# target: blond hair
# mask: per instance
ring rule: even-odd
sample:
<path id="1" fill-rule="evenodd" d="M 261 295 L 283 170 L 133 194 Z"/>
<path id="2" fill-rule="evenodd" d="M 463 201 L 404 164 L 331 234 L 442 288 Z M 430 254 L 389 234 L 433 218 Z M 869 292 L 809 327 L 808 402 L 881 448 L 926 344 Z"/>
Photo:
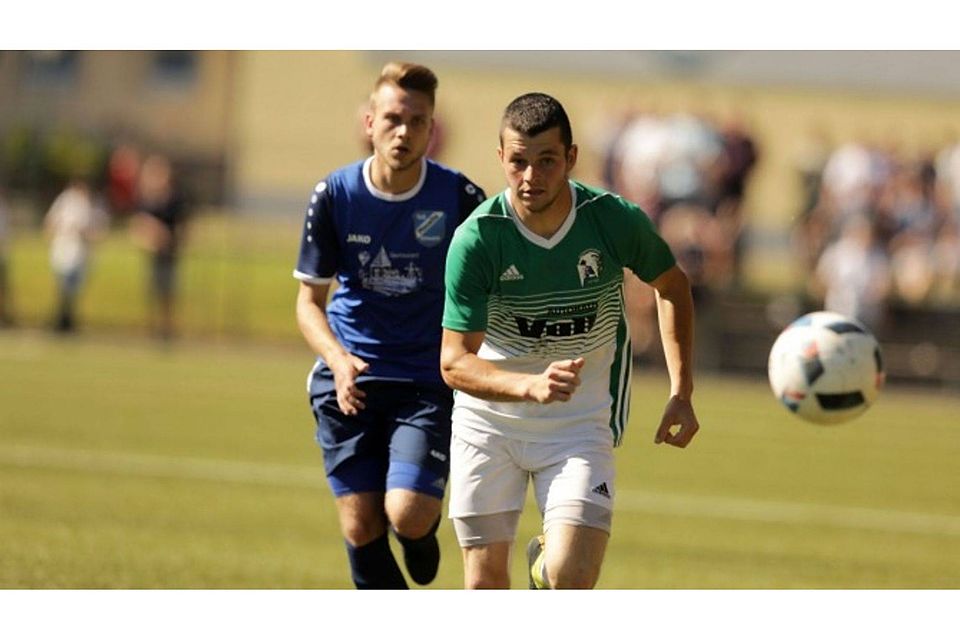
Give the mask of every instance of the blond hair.
<path id="1" fill-rule="evenodd" d="M 379 77 L 375 83 L 371 100 L 378 89 L 385 84 L 391 84 L 408 91 L 417 91 L 426 95 L 429 99 L 431 105 L 435 105 L 435 95 L 438 84 L 438 80 L 435 74 L 428 68 L 422 65 L 405 62 L 390 61 L 384 66 Z"/>

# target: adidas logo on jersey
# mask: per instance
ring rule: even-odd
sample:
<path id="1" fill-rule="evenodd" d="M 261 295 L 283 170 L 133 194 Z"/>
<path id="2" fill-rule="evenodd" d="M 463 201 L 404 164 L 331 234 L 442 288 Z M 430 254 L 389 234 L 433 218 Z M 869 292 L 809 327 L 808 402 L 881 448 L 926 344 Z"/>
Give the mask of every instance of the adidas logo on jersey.
<path id="1" fill-rule="evenodd" d="M 595 487 L 591 490 L 592 492 L 607 498 L 611 498 L 611 496 L 606 483 L 604 482 L 599 485 Z"/>
<path id="2" fill-rule="evenodd" d="M 514 264 L 511 264 L 502 274 L 499 279 L 501 282 L 506 281 L 518 281 L 524 279 L 524 276 L 522 275 Z"/>

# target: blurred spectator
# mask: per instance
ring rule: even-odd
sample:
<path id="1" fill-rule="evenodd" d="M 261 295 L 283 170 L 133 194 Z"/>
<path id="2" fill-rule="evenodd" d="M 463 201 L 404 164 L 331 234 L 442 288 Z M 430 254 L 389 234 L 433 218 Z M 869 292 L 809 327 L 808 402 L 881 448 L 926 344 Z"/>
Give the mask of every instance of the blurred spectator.
<path id="1" fill-rule="evenodd" d="M 823 171 L 830 154 L 830 146 L 827 134 L 820 128 L 814 128 L 802 140 L 794 158 L 794 165 L 796 169 L 801 183 L 802 199 L 800 210 L 803 217 L 807 216 L 815 207 L 820 197 L 821 186 Z"/>
<path id="2" fill-rule="evenodd" d="M 926 178 L 922 165 L 911 165 L 899 164 L 888 179 L 882 186 L 873 211 L 876 222 L 883 231 L 883 240 L 893 265 L 895 290 L 899 297 L 910 304 L 917 304 L 923 301 L 930 292 L 934 279 L 934 265 L 930 257 L 932 253 L 939 227 L 938 214 L 935 208 L 932 186 Z"/>
<path id="3" fill-rule="evenodd" d="M 934 161 L 935 185 L 935 199 L 938 204 L 938 210 L 942 212 L 942 225 L 936 243 L 934 256 L 937 276 L 937 292 L 941 298 L 949 298 L 958 292 L 960 285 L 960 141 L 955 141 L 937 154 Z"/>
<path id="4" fill-rule="evenodd" d="M 136 147 L 130 144 L 122 143 L 115 147 L 110 156 L 107 168 L 107 191 L 112 214 L 117 216 L 126 217 L 132 213 L 136 204 L 137 192 L 137 184 L 141 160 L 140 153 Z"/>
<path id="5" fill-rule="evenodd" d="M 938 201 L 944 210 L 948 212 L 953 221 L 954 225 L 960 224 L 960 141 L 956 141 L 946 147 L 937 154 L 934 163 L 934 168 L 936 179 L 936 188 Z"/>
<path id="6" fill-rule="evenodd" d="M 10 225 L 10 214 L 3 188 L 0 185 L 0 327 L 6 327 L 14 324 L 7 261 L 8 242 Z"/>
<path id="7" fill-rule="evenodd" d="M 73 332 L 76 328 L 76 302 L 86 274 L 93 242 L 100 238 L 106 227 L 106 214 L 101 205 L 96 202 L 89 183 L 83 179 L 73 179 L 61 194 L 56 197 L 44 219 L 44 230 L 50 242 L 50 260 L 58 285 L 58 300 L 53 323 L 54 330 L 61 332 Z"/>
<path id="8" fill-rule="evenodd" d="M 683 113 L 670 115 L 665 121 L 668 140 L 667 154 L 659 170 L 661 206 L 664 210 L 675 204 L 691 204 L 709 207 L 715 202 L 720 175 L 723 150 L 721 139 L 716 130 L 702 118 Z"/>
<path id="9" fill-rule="evenodd" d="M 174 314 L 178 257 L 185 238 L 187 215 L 184 201 L 176 183 L 172 164 L 165 156 L 151 155 L 144 162 L 139 175 L 136 212 L 131 220 L 131 231 L 135 243 L 148 254 L 150 267 L 149 296 L 149 326 L 154 335 L 165 340 L 174 337 Z"/>
<path id="10" fill-rule="evenodd" d="M 724 287 L 734 282 L 738 273 L 738 259 L 743 231 L 743 202 L 750 177 L 759 157 L 758 147 L 741 117 L 733 117 L 720 128 L 705 118 L 685 113 L 661 115 L 646 111 L 634 111 L 621 115 L 613 132 L 617 139 L 606 143 L 607 152 L 604 161 L 607 186 L 640 206 L 659 227 L 666 212 L 679 205 L 685 225 L 694 210 L 706 217 L 708 229 L 698 230 L 697 234 L 684 234 L 684 249 L 691 256 L 701 254 L 700 260 L 711 265 L 703 274 L 703 282 L 715 287 Z M 707 245 L 690 245 L 694 241 L 708 241 Z"/>
<path id="11" fill-rule="evenodd" d="M 956 304 L 960 274 L 960 216 L 956 198 L 960 196 L 960 152 L 955 144 L 936 153 L 923 153 L 909 157 L 892 144 L 881 147 L 850 141 L 834 151 L 824 167 L 820 191 L 811 211 L 804 217 L 800 231 L 807 268 L 813 268 L 830 253 L 850 252 L 849 261 L 856 263 L 861 252 L 848 234 L 855 235 L 852 230 L 845 231 L 853 219 L 866 219 L 873 235 L 871 253 L 881 253 L 887 262 L 890 275 L 883 305 L 894 301 L 911 306 L 939 303 Z"/>
<path id="12" fill-rule="evenodd" d="M 716 266 L 728 275 L 732 283 L 739 283 L 741 276 L 741 268 L 744 249 L 744 234 L 743 203 L 749 179 L 759 159 L 759 153 L 757 145 L 740 116 L 734 116 L 725 123 L 720 132 L 722 148 L 722 157 L 716 201 L 716 218 L 719 225 L 717 255 L 722 264 Z"/>
<path id="13" fill-rule="evenodd" d="M 626 110 L 613 120 L 615 124 L 601 132 L 604 155 L 604 179 L 607 187 L 639 205 L 652 219 L 691 281 L 700 314 L 707 313 L 712 289 L 724 289 L 737 285 L 744 227 L 743 204 L 750 178 L 759 158 L 759 150 L 742 117 L 731 118 L 721 128 L 705 117 L 687 113 L 660 114 L 646 110 Z M 650 290 L 625 276 L 625 303 L 631 314 L 631 331 L 635 354 L 643 358 L 646 345 L 656 346 L 655 301 Z"/>
<path id="14" fill-rule="evenodd" d="M 811 282 L 815 296 L 824 298 L 824 310 L 837 312 L 860 320 L 876 332 L 880 328 L 884 317 L 891 280 L 890 262 L 883 248 L 877 240 L 874 223 L 864 215 L 854 215 L 847 220 L 839 238 L 826 249 L 820 257 Z"/>
<path id="15" fill-rule="evenodd" d="M 674 205 L 665 211 L 661 217 L 659 228 L 660 233 L 672 250 L 679 264 L 690 280 L 695 301 L 699 302 L 704 301 L 710 282 L 711 268 L 715 263 L 717 252 L 712 250 L 719 242 L 719 229 L 710 213 L 704 206 L 682 203 Z"/>
<path id="16" fill-rule="evenodd" d="M 630 121 L 624 124 L 618 141 L 611 148 L 612 157 L 607 161 L 611 168 L 613 180 L 611 187 L 629 200 L 636 203 L 656 222 L 661 210 L 660 171 L 669 153 L 669 132 L 662 118 L 654 114 L 645 112 L 637 112 Z"/>

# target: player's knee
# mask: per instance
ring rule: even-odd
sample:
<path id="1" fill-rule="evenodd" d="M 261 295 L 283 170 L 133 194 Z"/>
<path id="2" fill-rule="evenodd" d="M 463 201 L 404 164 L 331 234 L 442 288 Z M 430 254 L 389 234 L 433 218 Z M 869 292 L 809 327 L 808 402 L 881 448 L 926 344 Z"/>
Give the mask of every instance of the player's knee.
<path id="1" fill-rule="evenodd" d="M 403 514 L 391 521 L 392 526 L 398 535 L 408 539 L 414 540 L 422 538 L 433 532 L 438 516 L 429 514 Z"/>
<path id="2" fill-rule="evenodd" d="M 508 571 L 488 570 L 483 572 L 473 572 L 465 577 L 464 587 L 471 590 L 478 589 L 508 589 L 510 584 Z"/>
<path id="3" fill-rule="evenodd" d="M 386 513 L 392 527 L 398 535 L 414 540 L 427 536 L 434 530 L 440 517 L 441 504 L 440 500 L 408 499 L 403 499 L 403 495 L 398 497 L 393 494 L 388 494 L 386 502 Z"/>
<path id="4" fill-rule="evenodd" d="M 383 536 L 386 531 L 385 527 L 381 521 L 372 521 L 356 518 L 341 523 L 342 534 L 347 543 L 354 547 L 361 547 Z"/>
<path id="5" fill-rule="evenodd" d="M 599 577 L 599 568 L 586 564 L 579 564 L 569 563 L 552 566 L 548 563 L 546 572 L 548 580 L 552 589 L 594 589 Z"/>

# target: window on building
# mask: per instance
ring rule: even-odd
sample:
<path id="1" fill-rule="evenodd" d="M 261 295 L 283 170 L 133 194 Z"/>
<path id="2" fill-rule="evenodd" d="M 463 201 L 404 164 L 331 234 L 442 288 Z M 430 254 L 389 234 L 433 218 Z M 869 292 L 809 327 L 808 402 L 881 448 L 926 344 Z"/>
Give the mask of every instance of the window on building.
<path id="1" fill-rule="evenodd" d="M 68 86 L 73 84 L 76 80 L 78 73 L 80 53 L 76 51 L 50 51 L 25 51 L 23 57 L 23 66 L 24 78 L 27 84 L 32 86 L 49 87 Z"/>
<path id="2" fill-rule="evenodd" d="M 164 87 L 183 88 L 191 86 L 197 78 L 198 56 L 195 51 L 168 50 L 153 52 L 151 78 L 154 84 Z"/>

